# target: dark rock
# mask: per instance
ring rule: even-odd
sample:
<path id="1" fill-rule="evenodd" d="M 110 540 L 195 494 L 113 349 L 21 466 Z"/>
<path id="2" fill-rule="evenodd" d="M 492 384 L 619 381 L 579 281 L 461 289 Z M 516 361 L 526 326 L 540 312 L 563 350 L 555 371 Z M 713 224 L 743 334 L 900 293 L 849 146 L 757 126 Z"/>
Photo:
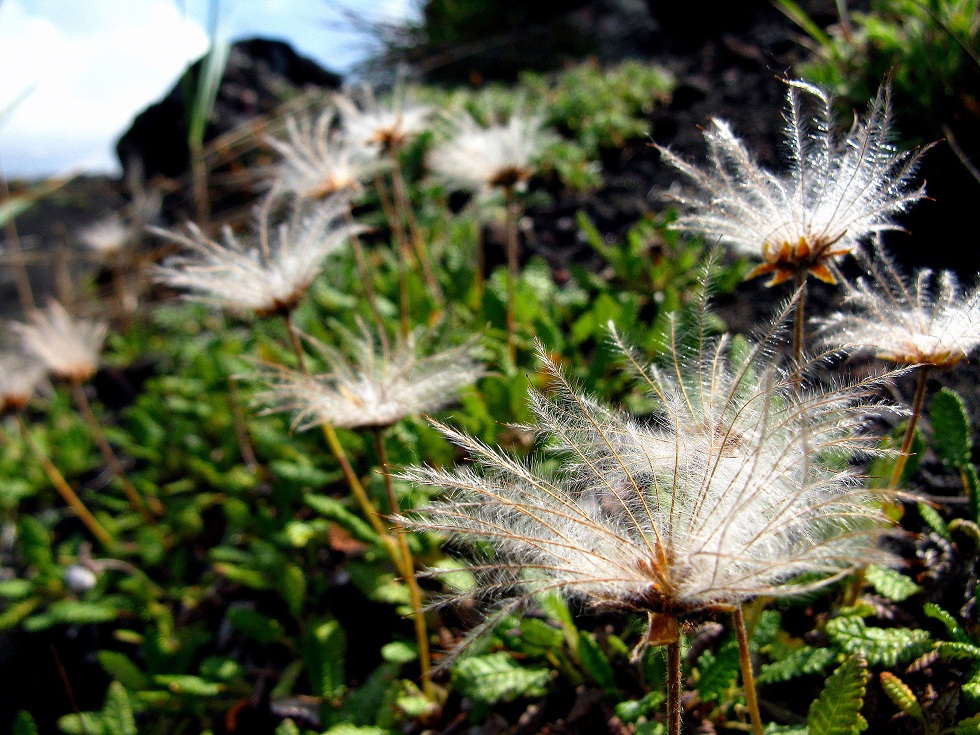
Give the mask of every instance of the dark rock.
<path id="1" fill-rule="evenodd" d="M 237 42 L 232 45 L 225 70 L 205 136 L 205 142 L 274 110 L 287 96 L 308 88 L 338 89 L 342 80 L 339 75 L 325 70 L 309 59 L 299 55 L 287 43 L 257 38 Z M 189 170 L 188 133 L 188 111 L 192 105 L 196 80 L 202 69 L 202 60 L 191 65 L 165 97 L 138 115 L 116 145 L 117 154 L 126 173 L 136 166 L 148 180 L 160 176 L 172 179 L 182 178 Z"/>

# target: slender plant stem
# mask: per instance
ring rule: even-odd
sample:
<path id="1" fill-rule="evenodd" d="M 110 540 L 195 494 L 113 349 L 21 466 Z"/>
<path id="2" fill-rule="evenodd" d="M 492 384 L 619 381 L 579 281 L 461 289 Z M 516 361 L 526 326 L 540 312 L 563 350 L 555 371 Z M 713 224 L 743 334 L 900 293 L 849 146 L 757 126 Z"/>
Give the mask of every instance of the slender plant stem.
<path id="1" fill-rule="evenodd" d="M 189 149 L 192 179 L 192 195 L 194 200 L 197 223 L 206 231 L 210 216 L 211 205 L 208 188 L 208 172 L 202 144 L 196 141 L 189 141 Z"/>
<path id="2" fill-rule="evenodd" d="M 232 414 L 235 432 L 243 460 L 248 468 L 254 471 L 259 468 L 260 464 L 255 454 L 242 407 L 235 379 L 228 374 L 227 379 L 229 405 Z"/>
<path id="3" fill-rule="evenodd" d="M 125 494 L 131 505 L 150 523 L 155 523 L 154 514 L 161 514 L 164 509 L 160 501 L 155 498 L 150 498 L 145 501 L 129 480 L 121 463 L 105 436 L 100 424 L 93 411 L 86 395 L 82 381 L 72 380 L 71 385 L 76 402 L 94 440 L 98 446 L 107 465 L 121 483 Z"/>
<path id="4" fill-rule="evenodd" d="M 681 735 L 682 703 L 681 698 L 682 668 L 680 646 L 680 640 L 667 644 L 667 696 L 668 722 L 667 735 Z"/>
<path id="5" fill-rule="evenodd" d="M 305 353 L 302 347 L 301 341 L 298 330 L 296 327 L 292 312 L 290 311 L 283 314 L 283 319 L 287 328 L 291 347 L 296 357 L 299 368 L 306 376 L 310 377 L 310 372 L 307 365 Z"/>
<path id="6" fill-rule="evenodd" d="M 390 228 L 396 240 L 400 254 L 399 263 L 399 297 L 401 328 L 403 336 L 407 336 L 410 331 L 410 301 L 408 277 L 413 259 L 413 255 L 401 222 L 394 207 L 383 176 L 379 172 L 375 178 L 375 185 Z"/>
<path id="7" fill-rule="evenodd" d="M 15 218 L 11 216 L 7 220 L 4 226 L 7 243 L 15 264 L 14 275 L 19 298 L 22 308 L 27 312 L 33 311 L 36 307 L 36 302 L 27 269 L 26 262 L 22 255 L 21 243 Z M 11 197 L 7 178 L 0 169 L 0 202 L 7 203 Z"/>
<path id="8" fill-rule="evenodd" d="M 398 564 L 398 552 L 387 530 L 381 522 L 379 514 L 370 499 L 349 461 L 334 427 L 328 421 L 322 421 L 321 427 L 328 445 L 341 468 L 343 474 L 351 491 L 358 503 L 366 519 L 385 544 L 391 554 L 391 558 Z M 290 316 L 286 321 L 289 329 L 291 345 L 301 370 L 308 377 L 312 377 L 310 372 L 294 325 Z"/>
<path id="9" fill-rule="evenodd" d="M 802 371 L 804 350 L 805 326 L 805 305 L 807 293 L 807 274 L 806 270 L 799 270 L 794 277 L 794 282 L 797 298 L 794 321 L 793 341 L 792 348 L 796 371 Z"/>
<path id="10" fill-rule="evenodd" d="M 397 149 L 391 151 L 393 166 L 392 177 L 396 208 L 399 218 L 404 217 L 408 230 L 415 254 L 421 265 L 424 277 L 437 307 L 441 309 L 444 302 L 444 297 L 438 280 L 433 270 L 429 254 L 420 230 L 408 193 Z"/>
<path id="11" fill-rule="evenodd" d="M 889 482 L 889 488 L 896 488 L 900 480 L 909 457 L 912 444 L 914 440 L 916 427 L 924 402 L 930 366 L 924 365 L 918 368 L 918 381 L 912 407 L 912 413 L 910 417 L 898 457 L 892 471 Z"/>
<path id="12" fill-rule="evenodd" d="M 519 242 L 517 225 L 518 221 L 517 203 L 514 198 L 513 187 L 505 187 L 504 192 L 506 211 L 507 263 L 508 267 L 507 290 L 507 346 L 508 356 L 512 364 L 516 364 L 516 345 L 515 341 L 516 321 L 515 311 L 516 285 L 519 272 Z"/>
<path id="13" fill-rule="evenodd" d="M 422 690 L 425 695 L 430 701 L 434 701 L 435 694 L 431 679 L 431 669 L 428 633 L 422 607 L 422 593 L 415 574 L 415 563 L 408 542 L 407 533 L 397 519 L 399 507 L 390 472 L 390 467 L 382 429 L 377 427 L 374 431 L 376 447 L 388 497 L 391 519 L 398 527 L 395 535 L 399 546 L 402 576 L 409 589 L 413 620 L 417 642 Z"/>
<path id="14" fill-rule="evenodd" d="M 485 283 L 486 258 L 481 226 L 478 220 L 474 220 L 475 233 L 476 261 L 474 277 L 475 307 L 478 312 L 483 302 Z"/>
<path id="15" fill-rule="evenodd" d="M 754 735 L 763 735 L 763 727 L 758 702 L 745 622 L 741 604 L 737 604 L 732 615 L 738 643 L 743 684 L 748 709 Z"/>
<path id="16" fill-rule="evenodd" d="M 111 545 L 114 541 L 113 536 L 104 528 L 87 508 L 51 460 L 47 457 L 31 435 L 22 417 L 18 415 L 17 420 L 21 434 L 25 442 L 41 466 L 49 480 L 66 503 L 79 519 L 98 540 L 106 545 Z"/>
<path id="17" fill-rule="evenodd" d="M 384 320 L 379 309 L 377 296 L 373 282 L 373 275 L 360 238 L 357 233 L 353 232 L 350 239 L 355 260 L 365 291 L 366 297 L 381 338 L 383 342 L 387 341 Z M 353 213 L 348 207 L 345 214 L 348 224 L 354 225 Z"/>

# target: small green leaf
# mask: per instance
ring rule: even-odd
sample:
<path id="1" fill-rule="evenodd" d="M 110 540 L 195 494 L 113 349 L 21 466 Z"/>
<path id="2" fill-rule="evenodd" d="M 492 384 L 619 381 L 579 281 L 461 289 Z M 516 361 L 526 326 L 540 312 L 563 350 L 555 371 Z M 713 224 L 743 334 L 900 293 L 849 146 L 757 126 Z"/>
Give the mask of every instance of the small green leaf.
<path id="1" fill-rule="evenodd" d="M 949 540 L 951 539 L 949 530 L 947 525 L 940 514 L 935 509 L 928 505 L 921 502 L 917 504 L 917 508 L 922 519 L 931 529 L 943 538 Z"/>
<path id="2" fill-rule="evenodd" d="M 822 673 L 833 662 L 837 655 L 833 650 L 826 648 L 813 648 L 806 645 L 789 654 L 780 660 L 762 666 L 756 680 L 760 683 L 771 683 L 788 681 L 795 677 Z"/>
<path id="3" fill-rule="evenodd" d="M 930 419 L 933 430 L 933 446 L 939 458 L 951 468 L 960 469 L 970 462 L 971 453 L 970 425 L 966 410 L 959 396 L 944 387 L 931 400 Z"/>
<path id="4" fill-rule="evenodd" d="M 697 688 L 703 701 L 720 701 L 735 686 L 741 671 L 739 655 L 737 644 L 734 639 L 730 639 L 721 646 L 716 654 L 710 651 L 706 651 L 699 657 L 697 667 L 699 678 Z"/>
<path id="5" fill-rule="evenodd" d="M 980 647 L 968 643 L 958 642 L 941 642 L 938 646 L 938 650 L 941 656 L 945 659 L 957 660 L 980 661 Z"/>
<path id="6" fill-rule="evenodd" d="M 137 727 L 130 697 L 123 685 L 115 681 L 110 683 L 102 713 L 105 735 L 138 735 Z"/>
<path id="7" fill-rule="evenodd" d="M 231 607 L 226 614 L 233 628 L 259 642 L 263 644 L 269 644 L 280 640 L 283 635 L 283 627 L 278 621 L 260 613 L 251 608 L 243 607 Z"/>
<path id="8" fill-rule="evenodd" d="M 880 681 L 883 691 L 902 712 L 915 719 L 920 720 L 924 718 L 923 710 L 914 693 L 900 678 L 888 671 L 882 671 L 879 676 Z"/>
<path id="9" fill-rule="evenodd" d="M 150 678 L 125 654 L 116 651 L 102 650 L 97 653 L 97 659 L 104 671 L 128 689 L 135 691 L 148 688 L 150 684 Z"/>
<path id="10" fill-rule="evenodd" d="M 847 657 L 843 663 L 827 680 L 820 696 L 810 706 L 808 716 L 808 727 L 809 735 L 855 735 L 863 730 L 860 712 L 863 702 L 868 675 L 866 663 L 860 655 Z"/>
<path id="11" fill-rule="evenodd" d="M 344 670 L 345 672 L 346 635 L 344 630 L 336 620 L 329 620 L 313 626 L 305 638 L 304 655 L 311 686 L 315 695 L 331 700 L 338 698 L 343 693 L 345 681 Z"/>
<path id="12" fill-rule="evenodd" d="M 894 666 L 900 662 L 907 662 L 931 649 L 932 641 L 927 631 L 918 629 L 891 628 L 887 629 L 866 626 L 866 622 L 861 618 L 848 616 L 835 618 L 827 623 L 826 630 L 831 640 L 845 652 L 859 654 L 872 665 Z"/>
<path id="13" fill-rule="evenodd" d="M 592 678 L 596 682 L 606 691 L 616 691 L 615 674 L 606 654 L 601 649 L 590 632 L 580 631 L 579 636 L 578 655 L 583 667 Z"/>
<path id="14" fill-rule="evenodd" d="M 944 610 L 934 603 L 926 603 L 923 607 L 923 611 L 926 616 L 941 621 L 946 628 L 948 633 L 954 640 L 961 643 L 970 643 L 970 638 L 951 614 Z"/>
<path id="15" fill-rule="evenodd" d="M 279 723 L 274 732 L 274 735 L 301 735 L 301 732 L 295 722 L 291 719 L 287 718 Z"/>
<path id="16" fill-rule="evenodd" d="M 166 688 L 172 693 L 197 697 L 212 697 L 218 695 L 225 689 L 224 685 L 191 675 L 158 675 L 153 678 L 157 684 Z"/>
<path id="17" fill-rule="evenodd" d="M 40 735 L 34 719 L 30 713 L 25 711 L 20 711 L 15 718 L 12 730 L 10 735 Z"/>
<path id="18" fill-rule="evenodd" d="M 969 679 L 962 685 L 962 692 L 973 705 L 980 703 L 980 667 L 974 671 Z"/>
<path id="19" fill-rule="evenodd" d="M 640 700 L 630 700 L 622 702 L 616 705 L 615 710 L 617 717 L 623 722 L 627 724 L 635 723 L 639 719 L 650 715 L 658 711 L 665 698 L 664 694 L 660 691 L 654 690 L 645 695 Z"/>
<path id="20" fill-rule="evenodd" d="M 969 718 L 964 719 L 957 723 L 953 731 L 954 735 L 980 735 L 980 713 Z"/>
<path id="21" fill-rule="evenodd" d="M 492 704 L 502 701 L 509 701 L 519 697 L 533 698 L 543 696 L 546 692 L 546 686 L 553 674 L 549 669 L 539 668 L 523 668 L 506 651 L 493 654 L 467 657 L 459 661 L 454 668 L 452 674 L 453 684 L 460 693 L 484 704 Z"/>
<path id="22" fill-rule="evenodd" d="M 921 587 L 909 578 L 892 569 L 872 564 L 866 568 L 866 581 L 880 594 L 892 601 L 900 602 L 921 591 Z"/>
<path id="23" fill-rule="evenodd" d="M 81 625 L 102 623 L 114 620 L 118 614 L 118 610 L 113 605 L 103 602 L 90 602 L 71 600 L 60 600 L 50 606 L 46 612 L 32 617 L 24 621 L 23 626 L 25 630 L 32 632 L 46 629 L 59 624 L 68 624 Z"/>

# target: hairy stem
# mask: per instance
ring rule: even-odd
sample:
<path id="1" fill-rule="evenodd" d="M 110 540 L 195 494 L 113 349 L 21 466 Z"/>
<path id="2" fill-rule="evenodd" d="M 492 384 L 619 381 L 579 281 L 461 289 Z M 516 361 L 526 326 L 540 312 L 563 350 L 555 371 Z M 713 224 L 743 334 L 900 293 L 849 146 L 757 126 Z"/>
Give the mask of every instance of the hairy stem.
<path id="1" fill-rule="evenodd" d="M 889 488 L 896 488 L 900 480 L 909 457 L 912 444 L 914 440 L 916 427 L 924 402 L 930 366 L 926 365 L 918 367 L 918 380 L 911 413 L 900 450 L 900 453 L 893 468 L 889 481 Z"/>
<path id="2" fill-rule="evenodd" d="M 738 643 L 741 669 L 746 701 L 754 735 L 763 735 L 763 727 L 758 702 L 745 622 L 741 604 L 737 604 L 732 615 Z"/>
<path id="3" fill-rule="evenodd" d="M 794 277 L 794 284 L 797 295 L 797 300 L 795 308 L 793 339 L 792 349 L 795 368 L 798 372 L 802 370 L 804 355 L 805 321 L 805 307 L 807 292 L 807 274 L 806 270 L 799 270 Z"/>
<path id="4" fill-rule="evenodd" d="M 387 530 L 382 523 L 378 512 L 353 469 L 334 428 L 330 423 L 324 420 L 320 425 L 328 445 L 339 465 L 347 483 L 365 518 L 382 540 L 397 566 L 399 556 L 398 551 Z M 302 373 L 308 378 L 312 377 L 290 314 L 286 319 L 290 334 L 291 345 Z"/>
<path id="5" fill-rule="evenodd" d="M 438 310 L 442 308 L 444 297 L 438 280 L 433 270 L 429 254 L 420 230 L 417 219 L 413 210 L 401 166 L 398 149 L 394 149 L 391 153 L 393 165 L 392 180 L 395 197 L 396 211 L 400 219 L 404 217 L 415 253 L 421 265 L 425 280 Z"/>
<path id="6" fill-rule="evenodd" d="M 507 332 L 507 346 L 508 356 L 512 364 L 516 364 L 516 345 L 515 341 L 516 321 L 515 311 L 516 285 L 519 272 L 519 262 L 518 213 L 518 206 L 515 200 L 513 187 L 505 187 L 504 192 L 506 211 L 507 263 L 508 267 L 507 290 L 507 310 L 506 314 Z"/>
<path id="7" fill-rule="evenodd" d="M 397 528 L 396 536 L 400 553 L 400 570 L 404 580 L 409 589 L 413 620 L 418 650 L 422 691 L 430 701 L 434 701 L 435 695 L 431 679 L 431 666 L 428 633 L 422 607 L 422 593 L 415 574 L 415 563 L 408 543 L 407 532 L 396 519 L 399 512 L 399 505 L 394 491 L 389 462 L 382 429 L 377 427 L 374 431 L 376 447 L 388 498 L 391 517 Z"/>
<path id="8" fill-rule="evenodd" d="M 375 185 L 388 223 L 397 244 L 400 255 L 399 262 L 399 305 L 402 334 L 406 337 L 410 331 L 410 301 L 408 275 L 414 259 L 408 239 L 400 219 L 390 196 L 386 182 L 382 174 L 378 173 L 375 178 Z"/>
<path id="9" fill-rule="evenodd" d="M 680 647 L 680 640 L 667 644 L 667 696 L 668 722 L 667 735 L 680 735 L 681 731 L 682 707 L 681 695 L 682 673 L 682 667 Z"/>
<path id="10" fill-rule="evenodd" d="M 367 300 L 382 341 L 386 343 L 387 337 L 384 322 L 378 304 L 377 294 L 374 288 L 373 277 L 361 240 L 357 233 L 353 232 L 350 238 L 356 265 L 365 290 Z M 350 208 L 346 208 L 346 217 L 348 224 L 354 225 L 353 215 Z"/>
<path id="11" fill-rule="evenodd" d="M 162 514 L 164 509 L 160 501 L 155 498 L 149 498 L 145 501 L 129 480 L 122 464 L 106 438 L 100 424 L 93 411 L 86 395 L 82 381 L 72 380 L 71 385 L 74 397 L 83 418 L 107 465 L 120 482 L 124 492 L 131 506 L 136 510 L 150 523 L 155 523 L 155 514 Z"/>
<path id="12" fill-rule="evenodd" d="M 87 508 L 57 468 L 33 439 L 22 417 L 18 415 L 17 420 L 21 434 L 25 442 L 41 466 L 49 480 L 65 502 L 72 510 L 79 519 L 98 540 L 106 545 L 111 545 L 114 541 L 112 535 L 104 528 Z"/>

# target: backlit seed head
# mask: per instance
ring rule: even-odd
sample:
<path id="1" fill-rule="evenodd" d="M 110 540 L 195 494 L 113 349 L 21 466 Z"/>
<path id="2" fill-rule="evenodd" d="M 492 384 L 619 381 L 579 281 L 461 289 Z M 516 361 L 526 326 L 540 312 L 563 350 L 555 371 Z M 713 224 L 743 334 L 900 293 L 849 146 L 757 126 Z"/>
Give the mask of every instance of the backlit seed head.
<path id="1" fill-rule="evenodd" d="M 98 369 L 100 352 L 108 331 L 108 325 L 101 321 L 72 317 L 59 302 L 51 301 L 45 309 L 35 311 L 29 314 L 27 323 L 15 323 L 11 327 L 19 337 L 24 350 L 37 356 L 52 376 L 73 382 L 83 382 L 91 378 Z"/>
<path id="2" fill-rule="evenodd" d="M 379 99 L 367 85 L 349 89 L 335 96 L 335 103 L 340 113 L 341 122 L 345 137 L 351 145 L 372 151 L 376 154 L 389 154 L 400 149 L 409 141 L 427 129 L 432 112 L 431 106 L 413 101 L 411 93 L 400 83 L 390 95 Z"/>
<path id="3" fill-rule="evenodd" d="M 475 355 L 475 342 L 469 342 L 451 349 L 429 353 L 424 350 L 424 345 L 431 341 L 424 332 L 417 331 L 407 338 L 399 338 L 392 344 L 361 325 L 360 335 L 346 334 L 346 349 L 338 349 L 310 339 L 328 369 L 325 373 L 308 376 L 300 371 L 277 367 L 269 377 L 270 387 L 255 398 L 272 410 L 294 413 L 296 426 L 301 429 L 326 423 L 335 427 L 352 429 L 385 428 L 406 417 L 437 411 L 455 401 L 460 389 L 475 382 L 485 371 Z"/>
<path id="4" fill-rule="evenodd" d="M 920 270 L 911 278 L 902 274 L 878 243 L 873 258 L 862 258 L 871 276 L 848 285 L 844 308 L 821 322 L 820 337 L 826 344 L 860 354 L 867 354 L 903 365 L 927 365 L 949 369 L 965 359 L 980 345 L 980 283 L 968 292 L 961 289 L 955 275 L 949 271 L 934 273 L 927 269 Z"/>
<path id="5" fill-rule="evenodd" d="M 539 356 L 552 388 L 549 394 L 531 392 L 531 405 L 543 452 L 529 461 L 513 457 L 447 425 L 436 426 L 470 455 L 471 464 L 453 469 L 414 467 L 402 473 L 403 479 L 445 489 L 443 498 L 402 522 L 416 529 L 443 533 L 476 558 L 469 568 L 479 582 L 474 594 L 490 602 L 493 613 L 474 635 L 545 593 L 556 592 L 594 607 L 648 612 L 650 628 L 643 641 L 663 644 L 678 633 L 675 618 L 691 617 L 760 595 L 791 596 L 826 584 L 871 561 L 888 562 L 889 556 L 876 545 L 887 524 L 874 491 L 866 490 L 847 461 L 873 447 L 863 428 L 874 381 L 828 388 L 807 388 L 775 361 L 773 335 L 756 345 L 704 337 L 690 353 L 673 340 L 674 365 L 665 369 L 646 366 L 616 339 L 656 407 L 652 416 L 642 419 L 624 414 L 577 390 L 543 349 Z"/>
<path id="6" fill-rule="evenodd" d="M 19 413 L 24 409 L 36 390 L 45 373 L 45 365 L 34 355 L 18 351 L 0 352 L 0 415 L 5 415 Z"/>
<path id="7" fill-rule="evenodd" d="M 153 230 L 158 234 L 184 246 L 190 252 L 170 259 L 155 271 L 156 279 L 170 286 L 189 291 L 189 297 L 236 311 L 264 316 L 287 314 L 295 308 L 322 269 L 324 259 L 361 228 L 343 221 L 349 206 L 347 196 L 335 195 L 325 200 L 305 205 L 297 201 L 290 221 L 273 226 L 268 206 L 260 213 L 256 237 L 244 242 L 228 228 L 223 229 L 221 242 L 210 238 L 192 223 L 187 223 L 186 232 Z"/>
<path id="8" fill-rule="evenodd" d="M 726 122 L 715 119 L 704 135 L 709 147 L 709 168 L 698 168 L 665 148 L 660 148 L 665 160 L 682 172 L 694 186 L 694 191 L 673 197 L 691 209 L 674 223 L 675 228 L 699 232 L 722 241 L 738 252 L 763 260 L 748 276 L 771 275 L 770 286 L 793 278 L 798 274 L 810 274 L 828 283 L 837 282 L 831 266 L 834 260 L 855 250 L 869 235 L 897 227 L 892 218 L 924 195 L 924 189 L 909 186 L 921 152 L 898 152 L 889 144 L 891 118 L 889 88 L 883 85 L 864 118 L 856 121 L 844 137 L 835 134 L 831 99 L 823 90 L 801 81 L 788 81 L 786 131 L 790 168 L 784 175 L 760 167 Z"/>

